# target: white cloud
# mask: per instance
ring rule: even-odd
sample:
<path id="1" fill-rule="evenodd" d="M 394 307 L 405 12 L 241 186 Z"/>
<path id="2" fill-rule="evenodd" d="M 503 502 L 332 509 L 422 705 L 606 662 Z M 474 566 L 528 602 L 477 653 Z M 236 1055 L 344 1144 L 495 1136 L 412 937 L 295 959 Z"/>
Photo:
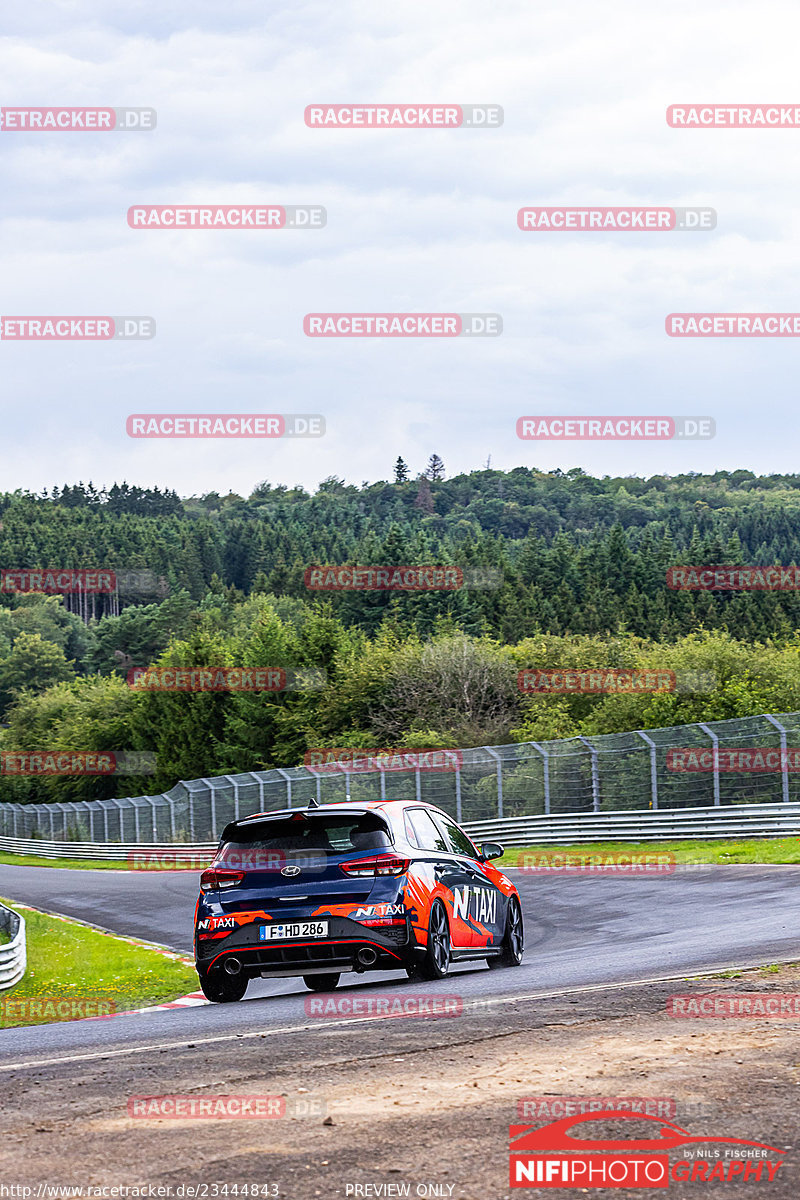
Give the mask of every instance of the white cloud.
<path id="1" fill-rule="evenodd" d="M 435 449 L 453 472 L 491 462 L 626 472 L 729 468 L 792 470 L 797 343 L 772 340 L 683 341 L 665 337 L 664 318 L 671 311 L 791 311 L 797 303 L 799 130 L 672 130 L 665 123 L 666 106 L 681 101 L 800 102 L 790 6 L 784 3 L 598 7 L 583 0 L 541 11 L 519 1 L 491 9 L 470 0 L 388 7 L 352 0 L 339 4 L 157 4 L 144 0 L 108 10 L 96 3 L 45 5 L 11 11 L 0 53 L 5 104 L 155 106 L 156 133 L 1 133 L 4 179 L 0 240 L 3 314 L 149 314 L 158 322 L 155 341 L 129 344 L 0 344 L 3 486 L 37 488 L 77 477 L 174 486 L 183 493 L 248 489 L 259 479 L 310 485 L 332 473 L 357 481 L 388 476 L 399 452 L 418 470 Z M 706 444 L 529 445 L 515 438 L 516 416 L 529 413 L 674 413 L 713 414 L 719 436 Z M 124 432 L 128 412 L 322 412 L 328 421 L 325 439 L 279 443 L 132 442 Z M 625 235 L 520 233 L 515 224 L 519 206 L 558 203 L 711 205 L 720 220 L 714 233 Z M 501 311 L 506 329 L 499 339 L 312 341 L 301 332 L 305 312 L 326 311 Z M 136 231 L 125 224 L 131 203 L 324 203 L 328 228 L 313 232 Z M 309 102 L 499 102 L 506 118 L 500 130 L 313 130 L 302 123 Z"/>

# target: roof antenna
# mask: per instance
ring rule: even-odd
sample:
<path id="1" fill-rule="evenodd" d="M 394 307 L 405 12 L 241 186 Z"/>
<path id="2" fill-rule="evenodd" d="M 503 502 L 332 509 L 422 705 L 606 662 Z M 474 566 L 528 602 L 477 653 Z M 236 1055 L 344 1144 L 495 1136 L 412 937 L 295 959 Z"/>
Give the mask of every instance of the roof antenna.
<path id="1" fill-rule="evenodd" d="M 319 801 L 314 797 L 312 797 L 309 802 L 307 806 L 309 808 L 320 808 L 321 806 Z"/>

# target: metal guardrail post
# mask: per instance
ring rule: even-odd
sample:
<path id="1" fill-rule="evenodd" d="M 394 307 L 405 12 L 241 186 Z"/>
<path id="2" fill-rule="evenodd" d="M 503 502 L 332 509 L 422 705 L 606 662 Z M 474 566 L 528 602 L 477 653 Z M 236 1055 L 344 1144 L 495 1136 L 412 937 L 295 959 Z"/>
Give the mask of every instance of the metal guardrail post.
<path id="1" fill-rule="evenodd" d="M 591 772 L 592 780 L 593 812 L 600 812 L 599 782 L 598 759 L 598 751 L 586 737 L 580 735 L 579 740 L 587 746 L 591 754 Z"/>
<path id="2" fill-rule="evenodd" d="M 496 760 L 497 798 L 497 813 L 498 819 L 503 819 L 503 792 L 502 769 L 502 761 L 499 754 L 492 748 L 487 746 L 482 748 Z"/>
<path id="3" fill-rule="evenodd" d="M 705 723 L 698 723 L 698 727 L 706 733 L 712 741 L 713 753 L 713 779 L 714 805 L 719 807 L 720 803 L 719 755 L 719 739 L 716 733 Z"/>
<path id="4" fill-rule="evenodd" d="M 531 743 L 541 755 L 543 760 L 544 811 L 545 815 L 550 815 L 550 783 L 549 766 L 550 752 L 544 749 L 542 745 L 536 742 Z"/>
<path id="5" fill-rule="evenodd" d="M 259 811 L 263 811 L 264 803 L 264 781 L 254 772 L 249 772 L 249 773 L 259 785 Z"/>
<path id="6" fill-rule="evenodd" d="M 381 800 L 386 800 L 386 780 L 385 776 L 386 774 L 384 769 L 381 769 L 379 773 L 380 775 L 380 794 Z"/>
<path id="7" fill-rule="evenodd" d="M 62 816 L 62 836 L 65 841 L 68 839 L 67 822 L 67 811 L 63 803 L 64 802 L 55 802 L 58 809 Z"/>
<path id="8" fill-rule="evenodd" d="M 637 730 L 636 733 L 647 743 L 650 748 L 651 780 L 651 807 L 654 811 L 658 809 L 658 794 L 656 744 L 643 730 Z"/>
<path id="9" fill-rule="evenodd" d="M 277 773 L 284 778 L 286 783 L 287 803 L 287 808 L 292 809 L 292 781 L 286 770 L 277 767 Z"/>
<path id="10" fill-rule="evenodd" d="M 416 802 L 421 804 L 421 773 L 418 766 L 415 770 L 415 788 Z"/>
<path id="11" fill-rule="evenodd" d="M 462 816 L 462 804 L 461 781 L 461 773 L 459 765 L 456 763 L 455 772 L 456 796 L 456 821 L 461 824 Z"/>
<path id="12" fill-rule="evenodd" d="M 773 716 L 765 714 L 765 719 L 775 726 L 778 730 L 780 735 L 781 755 L 782 797 L 784 803 L 789 803 L 788 753 L 787 738 L 787 732 L 784 726 Z"/>
<path id="13" fill-rule="evenodd" d="M 459 823 L 461 819 L 462 804 L 461 795 L 460 754 L 445 750 L 444 754 L 454 762 L 456 803 L 456 819 Z"/>
<path id="14" fill-rule="evenodd" d="M 119 830 L 120 836 L 119 838 L 120 842 L 124 842 L 123 810 L 122 804 L 116 798 L 111 798 L 111 803 L 115 805 L 119 813 Z"/>
<path id="15" fill-rule="evenodd" d="M 234 795 L 234 820 L 239 820 L 239 784 L 232 776 L 227 775 L 223 777 L 226 778 L 232 786 Z"/>
<path id="16" fill-rule="evenodd" d="M 208 787 L 210 794 L 211 835 L 213 839 L 217 840 L 216 800 L 215 789 L 208 778 L 202 778 L 201 781 Z"/>
<path id="17" fill-rule="evenodd" d="M 152 834 L 154 843 L 158 841 L 157 818 L 155 798 L 151 796 L 147 796 L 146 798 L 150 804 L 151 808 L 152 822 Z"/>

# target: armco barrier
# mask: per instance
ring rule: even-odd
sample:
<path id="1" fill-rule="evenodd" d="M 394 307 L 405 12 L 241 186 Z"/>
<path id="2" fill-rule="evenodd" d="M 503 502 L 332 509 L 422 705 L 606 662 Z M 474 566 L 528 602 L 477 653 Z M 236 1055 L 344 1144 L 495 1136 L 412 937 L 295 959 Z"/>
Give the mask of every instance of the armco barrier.
<path id="1" fill-rule="evenodd" d="M 575 817 L 586 830 L 594 820 L 624 814 L 637 821 L 643 811 L 666 813 L 713 810 L 715 828 L 732 808 L 750 832 L 745 836 L 759 836 L 754 824 L 759 807 L 800 805 L 800 713 L 788 713 L 548 741 L 473 747 L 454 752 L 448 769 L 429 769 L 412 755 L 408 766 L 360 771 L 344 758 L 324 767 L 300 766 L 180 781 L 164 794 L 94 800 L 24 804 L 1 802 L 14 788 L 0 776 L 0 839 L 73 844 L 72 856 L 81 857 L 80 844 L 119 846 L 146 844 L 156 846 L 214 844 L 227 822 L 255 812 L 345 801 L 354 802 L 390 798 L 432 803 L 465 825 L 509 819 L 533 821 L 544 833 L 550 822 Z M 769 751 L 769 769 L 732 769 L 730 752 L 742 749 Z M 703 751 L 704 769 L 688 769 L 670 750 Z"/>
<path id="2" fill-rule="evenodd" d="M 800 804 L 774 804 L 666 810 L 615 811 L 596 814 L 581 813 L 567 816 L 534 816 L 465 823 L 464 828 L 476 844 L 496 840 L 508 847 L 551 844 L 573 844 L 602 842 L 668 841 L 686 839 L 767 838 L 800 836 Z M 196 859 L 212 858 L 216 843 L 171 844 L 63 842 L 0 838 L 0 851 L 51 858 L 76 858 L 88 860 L 123 861 L 137 857 L 145 870 L 153 866 L 165 869 L 177 868 L 184 857 L 198 872 L 202 865 Z"/>
<path id="3" fill-rule="evenodd" d="M 15 912 L 0 905 L 0 929 L 10 936 L 10 942 L 0 945 L 0 990 L 9 989 L 18 983 L 23 977 L 27 968 L 26 947 L 26 928 L 24 918 Z"/>
<path id="4" fill-rule="evenodd" d="M 516 819 L 493 820 L 469 823 L 465 828 L 475 843 L 497 840 L 508 847 L 549 844 L 575 844 L 595 842 L 671 841 L 685 839 L 768 838 L 800 836 L 800 804 L 738 805 L 694 809 L 623 811 L 552 817 L 533 816 Z"/>
<path id="5" fill-rule="evenodd" d="M 132 843 L 59 841 L 0 837 L 0 852 L 54 859 L 63 858 L 97 861 L 116 861 L 123 862 L 134 856 L 157 857 L 163 859 L 165 864 L 185 858 L 192 860 L 206 856 L 210 862 L 218 842 L 186 843 Z"/>

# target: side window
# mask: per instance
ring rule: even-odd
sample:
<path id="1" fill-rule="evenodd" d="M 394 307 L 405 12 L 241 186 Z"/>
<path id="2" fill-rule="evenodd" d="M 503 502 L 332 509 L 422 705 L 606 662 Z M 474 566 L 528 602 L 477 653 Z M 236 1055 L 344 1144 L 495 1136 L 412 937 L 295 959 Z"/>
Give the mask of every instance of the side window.
<path id="1" fill-rule="evenodd" d="M 405 810 L 403 815 L 404 819 L 404 830 L 406 840 L 413 846 L 420 848 L 415 830 L 414 830 L 408 810 Z"/>
<path id="2" fill-rule="evenodd" d="M 448 849 L 438 829 L 429 814 L 423 809 L 415 809 L 405 810 L 415 833 L 416 844 L 422 849 L 447 853 Z"/>
<path id="3" fill-rule="evenodd" d="M 465 855 L 471 858 L 477 858 L 478 853 L 475 847 L 465 833 L 453 822 L 445 817 L 439 816 L 439 821 L 444 828 L 453 853 Z"/>

